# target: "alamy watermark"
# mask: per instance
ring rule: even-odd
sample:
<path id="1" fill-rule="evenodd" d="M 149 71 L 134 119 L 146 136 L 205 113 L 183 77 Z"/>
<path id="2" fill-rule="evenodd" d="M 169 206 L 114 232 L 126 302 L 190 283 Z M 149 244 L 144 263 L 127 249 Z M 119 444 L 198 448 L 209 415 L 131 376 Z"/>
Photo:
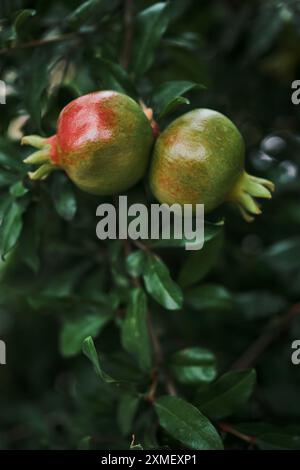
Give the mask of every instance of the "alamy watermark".
<path id="1" fill-rule="evenodd" d="M 204 241 L 204 204 L 185 204 L 182 206 L 178 204 L 169 205 L 165 204 L 151 204 L 150 209 L 145 205 L 141 203 L 135 203 L 128 206 L 127 196 L 119 196 L 119 204 L 117 209 L 113 204 L 107 203 L 100 204 L 97 208 L 96 213 L 102 219 L 97 223 L 96 230 L 96 235 L 100 240 L 111 239 L 154 240 L 169 240 L 173 239 L 178 240 L 182 240 L 186 250 L 199 250 L 203 247 Z"/>
<path id="2" fill-rule="evenodd" d="M 300 340 L 294 340 L 291 345 L 291 348 L 294 350 L 291 355 L 291 360 L 292 364 L 297 365 L 299 365 L 300 363 Z"/>
<path id="3" fill-rule="evenodd" d="M 300 103 L 300 80 L 294 80 L 291 85 L 291 88 L 296 91 L 293 91 L 291 96 L 291 100 L 294 105 L 299 105 Z"/>
<path id="4" fill-rule="evenodd" d="M 6 343 L 2 340 L 0 340 L 0 365 L 5 365 L 6 363 Z"/>
<path id="5" fill-rule="evenodd" d="M 6 85 L 4 81 L 2 80 L 0 80 L 0 104 L 6 104 Z"/>

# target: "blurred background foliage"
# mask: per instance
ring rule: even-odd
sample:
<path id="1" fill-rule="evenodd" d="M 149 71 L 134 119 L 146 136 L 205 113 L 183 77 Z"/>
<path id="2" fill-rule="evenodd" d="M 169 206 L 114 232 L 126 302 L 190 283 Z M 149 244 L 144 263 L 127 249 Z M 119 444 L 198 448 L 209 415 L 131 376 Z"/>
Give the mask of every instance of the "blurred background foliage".
<path id="1" fill-rule="evenodd" d="M 0 254 L 0 338 L 7 343 L 7 365 L 0 368 L 0 448 L 5 449 L 84 449 L 173 448 L 300 449 L 300 372 L 291 361 L 291 341 L 300 338 L 299 303 L 300 267 L 300 159 L 299 108 L 291 103 L 291 81 L 300 77 L 300 3 L 294 0 L 172 0 L 168 3 L 135 0 L 130 14 L 130 1 L 111 0 L 63 1 L 2 0 L 0 4 L 0 78 L 6 82 L 6 105 L 1 105 L 0 134 Z M 95 237 L 96 207 L 102 200 L 79 191 L 60 173 L 54 174 L 45 182 L 29 182 L 22 160 L 31 150 L 19 147 L 22 134 L 54 134 L 59 111 L 75 97 L 98 89 L 117 89 L 143 101 L 153 108 L 161 129 L 177 116 L 195 107 L 209 107 L 225 113 L 239 126 L 247 144 L 247 169 L 276 183 L 274 199 L 264 205 L 264 214 L 248 226 L 231 207 L 221 208 L 207 219 L 205 248 L 192 254 L 171 242 L 158 242 L 143 250 L 129 243 L 101 242 Z M 130 201 L 152 202 L 147 179 L 129 192 Z"/>

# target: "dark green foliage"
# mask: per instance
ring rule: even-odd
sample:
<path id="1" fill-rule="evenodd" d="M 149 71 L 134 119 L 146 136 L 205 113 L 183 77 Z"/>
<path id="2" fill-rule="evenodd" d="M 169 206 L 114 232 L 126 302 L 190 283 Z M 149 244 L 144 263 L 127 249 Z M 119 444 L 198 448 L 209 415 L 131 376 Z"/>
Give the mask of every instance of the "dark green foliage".
<path id="1" fill-rule="evenodd" d="M 132 12 L 125 11 L 127 1 L 107 0 L 33 2 L 25 0 L 0 1 L 0 77 L 7 85 L 6 105 L 0 105 L 0 253 L 0 336 L 7 344 L 7 366 L 0 366 L 0 392 L 1 402 L 0 449 L 267 449 L 299 449 L 300 435 L 300 368 L 291 363 L 291 342 L 300 338 L 299 304 L 300 298 L 300 170 L 299 107 L 290 104 L 291 83 L 300 73 L 299 35 L 300 11 L 296 1 L 173 0 L 169 2 L 135 0 Z M 184 250 L 185 240 L 149 240 L 142 245 L 133 241 L 99 241 L 96 237 L 96 206 L 113 200 L 90 196 L 76 189 L 62 172 L 53 172 L 45 182 L 30 182 L 22 161 L 31 150 L 20 146 L 21 134 L 54 135 L 59 111 L 76 96 L 100 89 L 116 89 L 152 107 L 161 130 L 180 114 L 198 107 L 211 107 L 229 116 L 241 130 L 247 146 L 246 171 L 274 180 L 277 189 L 273 200 L 264 204 L 263 214 L 251 226 L 243 222 L 232 207 L 220 207 L 205 222 L 205 245 L 199 252 Z M 152 203 L 147 178 L 127 194 L 131 202 Z"/>

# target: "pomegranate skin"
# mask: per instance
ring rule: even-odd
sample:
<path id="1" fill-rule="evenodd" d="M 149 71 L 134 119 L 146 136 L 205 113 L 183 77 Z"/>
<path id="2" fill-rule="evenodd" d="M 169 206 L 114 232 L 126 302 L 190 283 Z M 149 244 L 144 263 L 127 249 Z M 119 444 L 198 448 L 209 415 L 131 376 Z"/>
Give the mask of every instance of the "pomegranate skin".
<path id="1" fill-rule="evenodd" d="M 206 109 L 196 109 L 181 116 L 171 123 L 160 135 L 155 144 L 150 171 L 150 186 L 154 195 L 160 203 L 171 204 L 192 204 L 194 210 L 197 204 L 204 204 L 206 214 L 226 202 L 234 203 L 238 208 L 243 218 L 249 222 L 253 221 L 255 216 L 261 213 L 260 205 L 255 199 L 270 199 L 275 188 L 271 181 L 248 174 L 245 170 L 245 147 L 243 138 L 238 129 L 228 117 L 214 110 Z"/>
<path id="2" fill-rule="evenodd" d="M 56 135 L 46 139 L 43 145 L 38 147 L 42 152 L 46 152 L 48 160 L 43 166 L 48 172 L 47 164 L 50 170 L 57 168 L 63 169 L 76 186 L 87 192 L 98 195 L 111 195 L 125 191 L 137 183 L 143 176 L 147 168 L 154 137 L 150 123 L 140 106 L 134 100 L 127 96 L 113 91 L 101 91 L 82 96 L 71 102 L 61 111 L 58 122 Z M 41 168 L 34 173 L 30 173 L 34 180 L 46 176 L 40 172 Z M 30 136 L 23 139 L 23 143 L 32 143 L 31 138 L 37 136 Z M 33 158 L 28 157 L 25 163 L 36 163 Z M 37 172 L 37 178 L 33 177 Z"/>

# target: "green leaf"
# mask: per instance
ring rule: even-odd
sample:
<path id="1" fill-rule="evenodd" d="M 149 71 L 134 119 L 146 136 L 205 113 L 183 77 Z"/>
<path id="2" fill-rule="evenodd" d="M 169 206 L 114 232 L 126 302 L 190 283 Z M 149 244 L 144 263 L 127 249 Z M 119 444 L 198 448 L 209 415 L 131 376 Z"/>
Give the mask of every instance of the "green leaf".
<path id="1" fill-rule="evenodd" d="M 18 181 L 11 186 L 9 191 L 12 196 L 16 198 L 22 197 L 24 195 L 28 192 L 28 189 L 24 186 L 22 181 Z"/>
<path id="2" fill-rule="evenodd" d="M 180 106 L 185 104 L 189 106 L 190 102 L 187 98 L 179 96 L 180 97 L 175 97 L 171 102 L 167 104 L 165 108 L 164 107 L 162 111 L 158 116 L 158 118 L 161 119 L 172 112 Z"/>
<path id="3" fill-rule="evenodd" d="M 1 225 L 3 221 L 4 216 L 10 206 L 12 202 L 12 198 L 10 194 L 9 193 L 5 193 L 7 194 L 1 198 L 0 199 L 0 234 L 1 232 Z"/>
<path id="4" fill-rule="evenodd" d="M 59 341 L 61 354 L 65 357 L 70 357 L 78 354 L 81 350 L 83 341 L 87 336 L 96 337 L 104 327 L 111 319 L 112 317 L 110 313 L 99 311 L 98 314 L 85 314 L 82 311 L 82 318 L 78 318 L 74 320 L 68 320 L 63 326 L 60 333 L 60 337 Z"/>
<path id="5" fill-rule="evenodd" d="M 119 402 L 118 409 L 117 418 L 120 429 L 123 436 L 129 435 L 132 431 L 132 426 L 135 414 L 139 405 L 140 399 L 138 396 L 131 394 L 124 393 Z"/>
<path id="6" fill-rule="evenodd" d="M 285 433 L 279 430 L 275 434 L 275 432 L 271 433 L 263 434 L 256 440 L 256 444 L 259 449 L 264 450 L 300 450 L 300 436 L 292 436 L 288 434 L 283 434 Z"/>
<path id="7" fill-rule="evenodd" d="M 142 275 L 144 268 L 145 263 L 147 258 L 145 252 L 141 250 L 137 250 L 131 254 L 126 258 L 126 265 L 128 273 L 132 276 L 135 277 Z"/>
<path id="8" fill-rule="evenodd" d="M 222 419 L 233 414 L 241 408 L 249 399 L 252 393 L 256 380 L 256 373 L 254 369 L 238 371 L 231 371 L 226 373 L 215 382 L 206 386 L 202 389 L 200 389 L 196 397 L 196 404 L 202 412 L 212 419 Z"/>
<path id="9" fill-rule="evenodd" d="M 235 305 L 240 312 L 247 318 L 251 320 L 253 319 L 269 317 L 270 316 L 275 315 L 283 311 L 287 308 L 287 302 L 285 298 L 279 295 L 274 294 L 266 290 L 255 290 L 237 294 L 234 299 Z"/>
<path id="10" fill-rule="evenodd" d="M 266 250 L 262 258 L 262 261 L 267 263 L 269 266 L 278 271 L 286 272 L 295 269 L 299 267 L 299 258 L 298 260 L 300 249 L 300 237 L 292 237 L 278 242 L 273 245 Z"/>
<path id="11" fill-rule="evenodd" d="M 174 235 L 171 230 L 171 235 L 170 239 L 163 239 L 155 240 L 151 242 L 151 246 L 155 248 L 171 248 L 180 247 L 185 248 L 187 243 L 191 244 L 192 242 L 184 237 L 184 236 L 180 238 L 176 239 L 172 236 Z M 212 239 L 222 232 L 224 223 L 222 221 L 215 223 L 205 222 L 204 235 L 204 242 L 208 241 Z"/>
<path id="12" fill-rule="evenodd" d="M 215 379 L 217 374 L 216 365 L 216 360 L 214 354 L 210 351 L 206 349 L 197 347 L 189 348 L 179 351 L 172 355 L 170 362 L 170 366 L 172 374 L 179 383 L 190 385 L 198 385 L 204 383 L 208 383 Z"/>
<path id="13" fill-rule="evenodd" d="M 164 45 L 168 46 L 181 48 L 186 51 L 190 52 L 191 51 L 198 51 L 201 46 L 202 42 L 201 36 L 196 32 L 192 32 L 188 31 L 187 32 L 183 32 L 178 34 L 174 37 L 169 37 L 164 39 Z"/>
<path id="14" fill-rule="evenodd" d="M 204 240 L 205 242 L 209 241 L 213 239 L 219 235 L 221 237 L 223 236 L 224 228 L 224 221 L 225 220 L 221 219 L 220 220 L 214 223 L 206 221 L 205 222 L 205 227 Z"/>
<path id="15" fill-rule="evenodd" d="M 23 230 L 20 239 L 19 245 L 19 249 L 20 257 L 29 268 L 36 272 L 39 270 L 40 265 L 40 261 L 38 251 L 40 244 L 41 236 L 41 232 L 45 222 L 45 218 L 46 214 L 45 209 L 40 201 L 40 204 L 35 204 L 33 208 L 27 211 Z"/>
<path id="16" fill-rule="evenodd" d="M 155 401 L 155 409 L 158 416 L 160 424 L 171 436 L 191 449 L 200 450 L 220 450 L 224 448 L 220 437 L 216 430 L 207 418 L 195 407 L 181 398 L 170 396 L 164 396 Z"/>
<path id="17" fill-rule="evenodd" d="M 16 175 L 8 171 L 2 170 L 0 172 L 0 188 L 6 188 L 7 186 L 14 185 L 16 182 Z"/>
<path id="18" fill-rule="evenodd" d="M 233 307 L 233 301 L 231 293 L 224 287 L 220 285 L 216 284 L 203 284 L 203 285 L 196 287 L 188 289 L 186 293 L 186 301 L 188 305 L 192 308 L 196 310 L 231 310 Z"/>
<path id="19" fill-rule="evenodd" d="M 151 351 L 151 346 L 148 332 L 147 321 L 147 303 L 145 294 L 141 289 L 137 288 L 131 292 L 130 298 L 130 302 L 127 309 L 126 316 L 122 324 L 122 342 L 124 349 L 135 356 L 142 370 L 150 370 L 152 362 Z"/>
<path id="20" fill-rule="evenodd" d="M 61 174 L 57 174 L 55 178 L 51 187 L 51 192 L 55 208 L 58 214 L 64 219 L 68 221 L 72 220 L 76 213 L 77 207 L 76 198 L 74 192 L 74 187 L 65 175 Z"/>
<path id="21" fill-rule="evenodd" d="M 21 28 L 25 21 L 29 18 L 35 16 L 36 12 L 36 10 L 32 9 L 26 9 L 19 11 L 14 21 L 13 26 L 13 38 L 16 40 L 21 32 Z"/>
<path id="22" fill-rule="evenodd" d="M 66 19 L 66 21 L 71 27 L 76 28 L 80 27 L 80 26 L 94 15 L 96 15 L 100 12 L 97 11 L 103 0 L 87 0 L 79 5 L 79 7 L 74 10 Z"/>
<path id="23" fill-rule="evenodd" d="M 91 336 L 90 336 L 86 338 L 85 339 L 82 344 L 82 350 L 83 352 L 92 363 L 94 367 L 96 374 L 105 382 L 110 384 L 115 383 L 117 383 L 117 381 L 103 371 L 100 365 L 99 359 L 98 356 L 93 340 Z"/>
<path id="24" fill-rule="evenodd" d="M 133 51 L 132 55 L 133 59 L 131 68 L 135 76 L 139 77 L 145 73 L 151 66 L 154 60 L 155 51 L 160 41 L 168 26 L 170 19 L 170 12 L 169 5 L 163 2 L 159 2 L 142 11 L 137 17 L 135 32 L 135 38 Z"/>
<path id="25" fill-rule="evenodd" d="M 268 50 L 280 32 L 284 25 L 284 15 L 280 14 L 286 9 L 287 2 L 281 2 L 272 0 L 263 2 L 260 6 L 257 17 L 251 29 L 251 33 L 249 39 L 249 45 L 247 53 L 250 59 L 255 59 Z"/>
<path id="26" fill-rule="evenodd" d="M 21 157 L 20 153 L 17 147 L 7 140 L 0 136 L 0 165 L 5 169 L 9 169 L 15 171 L 19 173 L 25 173 L 25 169 Z"/>
<path id="27" fill-rule="evenodd" d="M 43 96 L 49 81 L 49 58 L 47 53 L 42 54 L 37 50 L 32 56 L 31 60 L 28 63 L 23 75 L 23 97 L 24 103 L 32 119 L 37 131 L 41 134 L 41 117 L 43 104 Z"/>
<path id="28" fill-rule="evenodd" d="M 204 88 L 204 86 L 193 82 L 186 81 L 174 80 L 162 84 L 155 93 L 153 99 L 153 104 L 155 112 L 159 115 L 159 119 L 163 117 L 167 114 L 175 109 L 178 105 L 183 104 L 189 104 L 189 100 L 181 96 L 194 89 L 199 89 Z"/>
<path id="29" fill-rule="evenodd" d="M 137 96 L 137 92 L 134 85 L 125 69 L 118 64 L 102 58 L 95 59 L 96 75 L 100 79 L 103 89 L 115 90 L 121 93 L 129 95 L 135 99 Z"/>
<path id="30" fill-rule="evenodd" d="M 196 283 L 202 280 L 211 270 L 214 267 L 218 260 L 223 243 L 223 239 L 222 232 L 219 232 L 218 235 L 208 241 L 205 242 L 202 249 L 196 252 L 189 254 L 180 271 L 178 281 L 181 287 L 187 287 Z"/>
<path id="31" fill-rule="evenodd" d="M 264 450 L 300 450 L 300 429 L 298 425 L 279 426 L 262 422 L 256 422 L 252 423 L 244 423 L 233 426 L 239 432 L 255 437 L 256 439 L 255 443 L 258 448 Z"/>
<path id="32" fill-rule="evenodd" d="M 41 290 L 41 295 L 54 298 L 61 299 L 69 297 L 72 293 L 74 289 L 76 284 L 79 280 L 85 273 L 90 267 L 91 263 L 88 259 L 85 261 L 81 261 L 81 263 L 78 263 L 73 267 L 59 272 L 54 275 L 48 280 L 46 282 L 44 289 Z"/>
<path id="33" fill-rule="evenodd" d="M 2 258 L 15 246 L 21 234 L 22 228 L 23 227 L 22 216 L 26 208 L 25 204 L 19 202 L 13 201 L 5 213 L 2 223 L 0 227 L 0 246 L 1 254 Z"/>
<path id="34" fill-rule="evenodd" d="M 183 303 L 183 296 L 180 287 L 172 280 L 168 269 L 161 259 L 154 255 L 148 254 L 143 277 L 144 279 L 146 290 L 155 300 L 168 310 L 176 310 L 181 308 Z"/>
<path id="35" fill-rule="evenodd" d="M 85 436 L 85 437 L 81 439 L 78 445 L 78 450 L 90 450 L 91 446 L 91 440 L 92 440 L 91 436 Z"/>

